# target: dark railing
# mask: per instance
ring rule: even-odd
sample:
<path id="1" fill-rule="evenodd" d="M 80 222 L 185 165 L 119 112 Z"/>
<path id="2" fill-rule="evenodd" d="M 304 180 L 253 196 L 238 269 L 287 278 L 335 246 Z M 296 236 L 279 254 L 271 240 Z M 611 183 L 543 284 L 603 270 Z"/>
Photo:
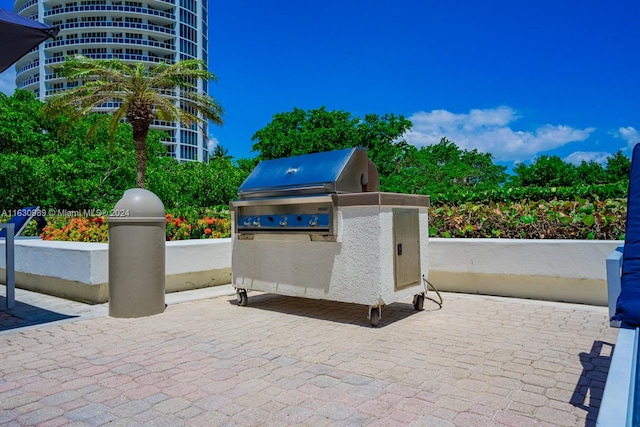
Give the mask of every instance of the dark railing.
<path id="1" fill-rule="evenodd" d="M 170 50 L 174 50 L 174 45 L 172 44 L 139 39 L 120 37 L 115 38 L 113 37 L 90 37 L 88 38 L 83 38 L 58 40 L 45 43 L 45 48 L 49 48 L 72 45 L 83 44 L 125 44 L 142 46 L 155 47 Z"/>
<path id="2" fill-rule="evenodd" d="M 175 14 L 156 10 L 147 8 L 125 6 L 103 5 L 79 5 L 77 6 L 71 6 L 52 9 L 45 11 L 45 16 L 52 16 L 76 12 L 98 11 L 113 12 L 122 12 L 142 14 L 166 18 L 171 20 L 175 20 Z"/>
<path id="3" fill-rule="evenodd" d="M 11 223 L 0 224 L 0 229 L 6 229 L 5 240 L 5 267 L 6 275 L 5 279 L 6 289 L 6 298 L 5 303 L 6 309 L 11 309 L 15 307 L 15 269 L 14 246 L 15 224 Z"/>
<path id="4" fill-rule="evenodd" d="M 175 36 L 175 30 L 155 25 L 151 25 L 131 22 L 109 21 L 92 21 L 90 22 L 82 22 L 64 23 L 57 26 L 60 30 L 78 28 L 94 28 L 103 27 L 128 28 L 139 29 L 158 32 Z"/>
<path id="5" fill-rule="evenodd" d="M 119 59 L 133 61 L 142 61 L 159 63 L 162 62 L 173 62 L 166 59 L 147 55 L 129 54 L 125 54 L 103 53 L 97 54 L 84 54 L 85 57 L 96 59 Z M 49 58 L 45 60 L 45 64 L 48 65 L 65 61 L 65 57 L 56 57 L 54 58 Z"/>

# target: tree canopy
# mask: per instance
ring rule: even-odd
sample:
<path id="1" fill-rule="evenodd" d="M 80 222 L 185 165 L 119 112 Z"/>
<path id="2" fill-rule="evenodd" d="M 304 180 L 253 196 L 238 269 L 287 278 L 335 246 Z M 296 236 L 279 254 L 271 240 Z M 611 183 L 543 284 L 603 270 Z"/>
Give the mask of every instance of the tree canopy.
<path id="1" fill-rule="evenodd" d="M 387 176 L 396 170 L 408 144 L 401 138 L 411 127 L 411 122 L 403 117 L 392 114 L 379 115 L 367 114 L 363 120 L 343 111 L 328 111 L 324 106 L 318 109 L 307 111 L 297 108 L 290 112 L 275 114 L 272 121 L 262 129 L 256 132 L 252 138 L 254 142 L 252 149 L 258 152 L 257 160 L 265 160 L 353 147 L 365 147 L 369 149 L 369 157 L 377 165 L 380 176 Z"/>
<path id="2" fill-rule="evenodd" d="M 383 190 L 403 193 L 424 194 L 440 193 L 455 188 L 469 188 L 484 189 L 498 186 L 504 182 L 507 176 L 505 166 L 495 165 L 491 154 L 461 149 L 453 142 L 443 137 L 438 144 L 431 145 L 418 148 L 412 146 L 408 148 L 401 167 L 384 183 Z"/>
<path id="3" fill-rule="evenodd" d="M 208 207 L 226 204 L 237 197 L 237 189 L 256 165 L 258 160 L 357 146 L 367 147 L 380 173 L 382 191 L 430 195 L 434 204 L 451 203 L 565 199 L 599 197 L 603 199 L 625 197 L 631 160 L 621 151 L 609 157 L 604 165 L 590 161 L 574 165 L 553 156 L 542 156 L 527 165 L 518 165 L 509 176 L 504 165 L 495 165 L 491 154 L 461 148 L 453 141 L 443 138 L 436 144 L 420 147 L 407 144 L 402 136 L 410 127 L 410 122 L 399 115 L 366 115 L 362 120 L 343 111 L 332 112 L 323 107 L 312 111 L 299 110 L 274 116 L 274 122 L 256 132 L 254 148 L 260 152 L 258 158 L 232 159 L 225 147 L 219 145 L 209 163 L 190 162 L 182 164 L 167 155 L 161 143 L 164 133 L 150 130 L 146 147 L 148 154 L 147 188 L 158 195 L 167 208 Z M 114 133 L 102 115 L 92 114 L 69 122 L 64 116 L 53 119 L 46 114 L 42 103 L 31 93 L 18 90 L 12 96 L 0 95 L 0 191 L 3 195 L 0 208 L 11 209 L 37 204 L 41 206 L 75 210 L 95 208 L 108 209 L 118 201 L 124 191 L 136 184 L 136 159 L 131 123 L 119 122 Z M 326 128 L 338 124 L 339 129 Z"/>
<path id="4" fill-rule="evenodd" d="M 136 184 L 136 158 L 130 123 L 119 123 L 113 133 L 101 114 L 95 113 L 68 123 L 64 119 L 52 120 L 48 117 L 42 103 L 30 92 L 18 90 L 12 96 L 0 95 L 0 115 L 12 118 L 0 121 L 0 192 L 3 196 L 0 202 L 0 210 L 13 209 L 36 204 L 44 208 L 76 210 L 83 209 L 109 209 L 121 198 L 124 191 Z M 166 156 L 166 150 L 161 141 L 166 135 L 162 132 L 150 130 L 147 140 L 148 164 L 147 187 L 159 196 L 167 208 L 194 206 L 208 207 L 226 204 L 237 195 L 237 189 L 249 173 L 238 167 L 228 158 L 214 159 L 208 163 L 190 162 L 181 164 L 175 159 Z"/>

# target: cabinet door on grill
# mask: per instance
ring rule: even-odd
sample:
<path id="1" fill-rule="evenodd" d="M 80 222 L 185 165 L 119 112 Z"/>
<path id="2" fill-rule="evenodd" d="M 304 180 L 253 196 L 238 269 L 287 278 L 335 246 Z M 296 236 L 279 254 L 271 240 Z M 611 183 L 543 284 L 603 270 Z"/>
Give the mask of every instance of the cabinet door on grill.
<path id="1" fill-rule="evenodd" d="M 395 290 L 400 290 L 419 283 L 421 271 L 420 258 L 419 209 L 393 209 L 394 268 L 395 278 Z"/>

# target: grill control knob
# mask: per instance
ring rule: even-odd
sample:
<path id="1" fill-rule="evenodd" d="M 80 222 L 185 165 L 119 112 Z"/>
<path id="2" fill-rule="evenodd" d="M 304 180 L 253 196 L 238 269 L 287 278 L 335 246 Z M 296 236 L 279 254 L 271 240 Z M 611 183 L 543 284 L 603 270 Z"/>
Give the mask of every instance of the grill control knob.
<path id="1" fill-rule="evenodd" d="M 283 227 L 287 225 L 288 221 L 288 217 L 285 215 L 284 215 L 280 218 L 279 224 Z"/>
<path id="2" fill-rule="evenodd" d="M 251 222 L 251 217 L 246 217 L 243 224 L 245 225 L 243 226 L 249 227 L 247 226 L 251 226 L 252 220 Z"/>
<path id="3" fill-rule="evenodd" d="M 314 215 L 313 215 L 309 221 L 309 225 L 311 226 L 315 226 L 317 225 L 319 220 L 318 216 Z"/>
<path id="4" fill-rule="evenodd" d="M 260 217 L 256 217 L 254 221 L 253 222 L 253 226 L 258 227 L 260 227 L 261 223 L 260 225 Z"/>

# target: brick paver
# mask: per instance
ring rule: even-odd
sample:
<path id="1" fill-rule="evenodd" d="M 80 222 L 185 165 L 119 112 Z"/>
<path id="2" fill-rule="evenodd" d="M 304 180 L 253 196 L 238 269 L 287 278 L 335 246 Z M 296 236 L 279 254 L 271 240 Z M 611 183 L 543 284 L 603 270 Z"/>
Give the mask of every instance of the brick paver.
<path id="1" fill-rule="evenodd" d="M 118 319 L 102 316 L 22 328 L 11 325 L 0 337 L 0 425 L 223 425 L 230 426 L 281 425 L 428 426 L 497 426 L 594 425 L 617 331 L 606 325 L 607 308 L 445 293 L 442 310 L 427 302 L 425 312 L 415 312 L 410 301 L 385 306 L 379 328 L 369 327 L 364 306 L 256 293 L 249 294 L 249 307 L 238 307 L 232 295 L 170 305 L 163 314 L 139 319 Z M 20 322 L 0 312 L 0 321 Z"/>

